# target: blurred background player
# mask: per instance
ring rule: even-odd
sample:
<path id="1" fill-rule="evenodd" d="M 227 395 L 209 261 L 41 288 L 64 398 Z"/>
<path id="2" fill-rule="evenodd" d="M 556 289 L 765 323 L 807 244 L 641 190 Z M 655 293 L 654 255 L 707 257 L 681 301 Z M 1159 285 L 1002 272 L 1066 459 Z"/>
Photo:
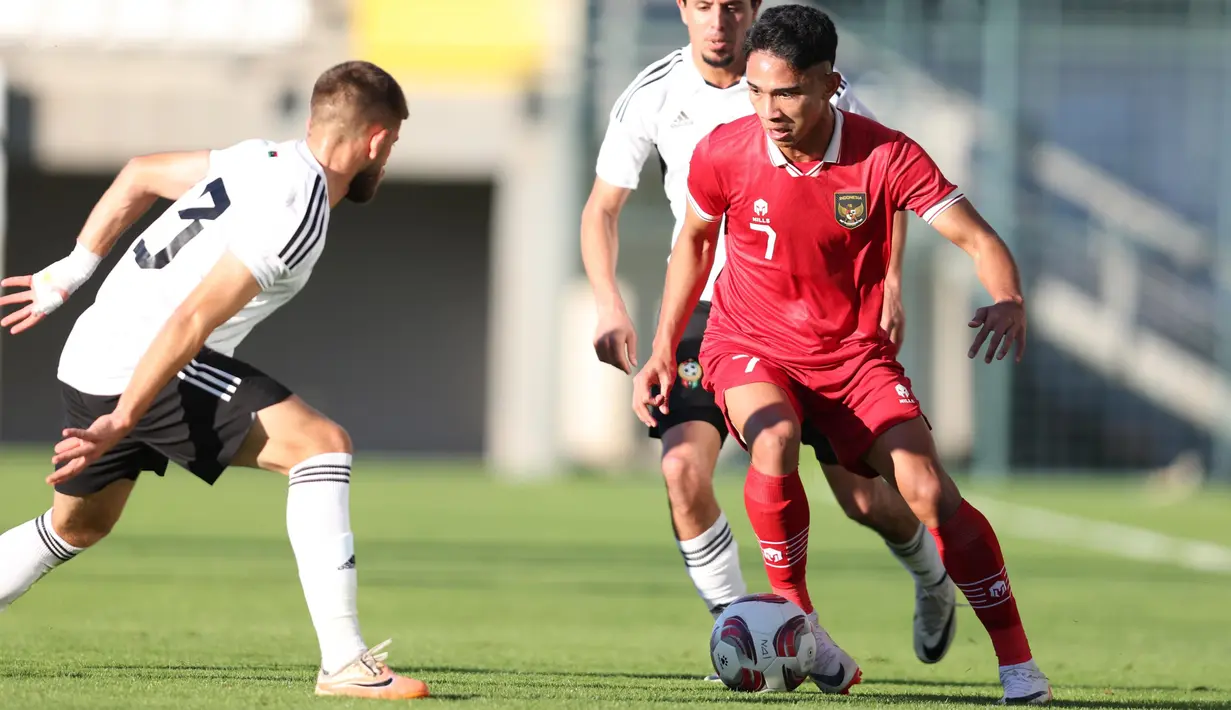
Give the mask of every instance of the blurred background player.
<path id="1" fill-rule="evenodd" d="M 288 475 L 287 529 L 322 655 L 316 694 L 393 699 L 427 696 L 426 684 L 393 673 L 384 663 L 383 644 L 368 650 L 358 626 L 356 560 L 348 512 L 352 448 L 347 432 L 265 374 L 231 356 L 252 329 L 304 288 L 323 250 L 332 208 L 346 198 L 362 203 L 373 199 L 408 109 L 401 87 L 387 72 L 368 62 L 347 62 L 325 71 L 315 83 L 306 139 L 281 143 L 252 139 L 223 150 L 159 154 L 131 159 L 93 209 L 70 255 L 33 275 L 5 279 L 2 285 L 29 289 L 0 297 L 0 305 L 29 303 L 0 321 L 17 334 L 38 323 L 83 284 L 119 238 L 159 197 L 175 201 L 137 240 L 109 274 L 92 305 L 78 319 L 62 352 L 58 374 L 68 426 L 53 458 L 55 493 L 51 510 L 0 535 L 0 611 L 9 606 L 45 574 L 102 540 L 118 521 L 142 470 L 163 475 L 172 460 L 212 486 L 228 466 L 260 468 Z"/>
<path id="2" fill-rule="evenodd" d="M 696 143 L 716 126 L 752 114 L 745 74 L 744 36 L 755 20 L 760 0 L 676 0 L 691 43 L 645 68 L 616 101 L 597 161 L 595 183 L 583 213 L 581 239 L 583 260 L 600 312 L 594 347 L 599 359 L 627 373 L 636 365 L 636 335 L 616 282 L 619 214 L 651 153 L 657 151 L 663 172 L 664 188 L 674 215 L 673 243 L 683 225 L 687 208 L 688 165 Z M 699 386 L 703 374 L 698 359 L 715 281 L 725 261 L 720 239 L 714 267 L 677 351 L 678 381 L 672 390 L 669 413 L 657 415 L 649 435 L 662 441 L 661 470 L 665 480 L 675 534 L 691 580 L 715 618 L 728 603 L 747 592 L 739 566 L 737 543 L 714 495 L 713 474 L 728 429 L 711 393 Z M 826 438 L 809 429 L 804 440 L 813 447 L 834 495 L 848 516 L 876 531 L 915 580 L 914 650 L 924 663 L 938 662 L 947 652 L 955 632 L 955 594 L 931 537 L 901 497 L 881 480 L 860 477 L 840 466 Z M 905 237 L 905 214 L 896 215 L 890 267 L 884 283 L 885 301 L 881 324 L 895 345 L 899 344 L 905 327 L 900 296 L 901 263 Z M 831 100 L 836 107 L 873 118 L 872 113 L 857 99 L 845 79 L 841 79 Z"/>
<path id="3" fill-rule="evenodd" d="M 809 421 L 832 440 L 839 460 L 849 469 L 889 478 L 935 537 L 948 570 L 988 632 L 998 658 L 1004 704 L 1045 704 L 1052 698 L 1049 682 L 1034 662 L 995 533 L 984 516 L 966 501 L 937 459 L 930 430 L 891 345 L 879 324 L 895 212 L 911 209 L 971 256 L 994 305 L 979 308 L 969 325 L 980 328 L 968 353 L 973 358 L 987 345 L 986 363 L 1006 356 L 1014 345 L 1019 361 L 1025 344 L 1026 317 L 1016 265 L 1007 247 L 919 145 L 901 133 L 829 105 L 841 82 L 833 70 L 838 36 L 830 18 L 815 8 L 789 4 L 768 10 L 747 35 L 748 82 L 756 114 L 718 128 L 699 143 L 691 161 L 688 184 L 689 214 L 671 256 L 653 355 L 635 381 L 634 411 L 651 424 L 647 407 L 666 408 L 670 399 L 650 390 L 654 382 L 666 393 L 675 378 L 675 350 L 704 287 L 725 214 L 728 263 L 715 287 L 714 307 L 701 355 L 706 380 L 732 429 L 753 458 L 744 486 L 748 515 L 761 543 L 772 588 L 811 613 L 819 645 L 813 678 L 822 689 L 844 689 L 860 680 L 860 669 L 817 623 L 806 585 L 809 512 L 798 470 L 801 423 Z"/>

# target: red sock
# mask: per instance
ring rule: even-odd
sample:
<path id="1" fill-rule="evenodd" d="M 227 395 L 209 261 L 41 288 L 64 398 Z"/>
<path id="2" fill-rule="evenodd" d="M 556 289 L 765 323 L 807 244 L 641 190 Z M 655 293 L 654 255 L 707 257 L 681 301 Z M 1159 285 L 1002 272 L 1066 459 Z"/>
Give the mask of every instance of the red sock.
<path id="1" fill-rule="evenodd" d="M 797 470 L 785 476 L 769 476 L 750 468 L 746 479 L 744 492 L 746 509 L 753 529 L 759 540 L 766 572 L 773 591 L 798 605 L 806 614 L 813 611 L 806 584 L 806 559 L 810 514 L 808 500 Z"/>
<path id="2" fill-rule="evenodd" d="M 990 635 L 1000 665 L 1013 665 L 1031 660 L 1032 655 L 1012 592 L 998 539 L 989 522 L 978 510 L 963 499 L 957 512 L 938 528 L 930 530 L 935 539 L 945 566 L 951 578 L 963 593 Z"/>

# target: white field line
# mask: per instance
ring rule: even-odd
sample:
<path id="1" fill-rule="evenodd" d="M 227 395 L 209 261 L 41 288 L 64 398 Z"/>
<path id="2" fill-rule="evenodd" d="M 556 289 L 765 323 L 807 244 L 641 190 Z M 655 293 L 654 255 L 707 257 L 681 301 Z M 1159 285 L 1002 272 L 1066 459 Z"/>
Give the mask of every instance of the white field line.
<path id="1" fill-rule="evenodd" d="M 967 496 L 968 500 L 987 516 L 999 535 L 1046 542 L 1132 560 L 1175 566 L 1196 571 L 1218 574 L 1231 574 L 1231 548 L 1213 542 L 1176 537 L 1138 527 L 1096 520 L 1002 501 L 982 496 Z M 835 499 L 822 480 L 815 487 L 809 485 L 810 503 L 838 507 Z"/>
<path id="2" fill-rule="evenodd" d="M 998 533 L 1026 539 L 1039 540 L 1134 560 L 1177 566 L 1186 569 L 1212 573 L 1231 574 L 1231 548 L 1207 541 L 1180 538 L 1133 526 L 1094 520 L 1033 507 L 1004 502 L 980 496 L 968 499 L 991 520 Z"/>

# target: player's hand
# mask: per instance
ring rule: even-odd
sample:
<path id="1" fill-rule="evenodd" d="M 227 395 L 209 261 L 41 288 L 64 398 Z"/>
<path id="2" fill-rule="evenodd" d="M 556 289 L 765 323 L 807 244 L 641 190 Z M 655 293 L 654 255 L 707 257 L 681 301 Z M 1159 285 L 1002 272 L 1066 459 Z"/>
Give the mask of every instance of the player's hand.
<path id="1" fill-rule="evenodd" d="M 633 323 L 625 310 L 621 308 L 600 315 L 593 345 L 599 360 L 629 374 L 638 364 L 636 355 L 637 349 L 637 341 Z"/>
<path id="2" fill-rule="evenodd" d="M 1013 301 L 1003 301 L 992 305 L 978 308 L 968 327 L 980 328 L 967 355 L 973 360 L 980 352 L 987 340 L 986 363 L 1003 359 L 1016 343 L 1014 361 L 1020 362 L 1025 351 L 1027 322 L 1024 305 Z"/>
<path id="3" fill-rule="evenodd" d="M 57 466 L 65 464 L 46 478 L 47 483 L 54 485 L 70 479 L 79 474 L 117 444 L 130 433 L 132 426 L 113 413 L 97 418 L 88 429 L 65 429 L 62 433 L 64 439 L 56 445 L 52 463 Z"/>
<path id="4" fill-rule="evenodd" d="M 63 304 L 69 295 L 67 291 L 41 281 L 35 281 L 35 275 L 24 275 L 4 278 L 0 283 L 1 288 L 25 288 L 26 290 L 6 294 L 0 298 L 0 307 L 21 304 L 27 304 L 21 308 L 7 314 L 0 321 L 0 328 L 9 328 L 11 333 L 15 335 L 36 325 L 50 313 Z"/>
<path id="5" fill-rule="evenodd" d="M 906 323 L 906 317 L 899 290 L 886 288 L 884 294 L 884 299 L 880 326 L 887 333 L 896 353 L 900 348 L 904 338 Z"/>
<path id="6" fill-rule="evenodd" d="M 656 422 L 650 410 L 655 407 L 663 414 L 667 414 L 669 397 L 676 373 L 676 364 L 673 352 L 654 353 L 634 378 L 633 399 L 632 405 L 634 412 L 641 421 L 649 427 L 655 426 Z M 653 393 L 654 385 L 658 385 L 658 394 Z"/>
<path id="7" fill-rule="evenodd" d="M 14 335 L 32 327 L 63 304 L 80 286 L 88 280 L 101 261 L 101 257 L 95 254 L 79 242 L 69 255 L 31 275 L 9 277 L 0 281 L 0 288 L 24 288 L 28 290 L 7 294 L 0 298 L 0 307 L 18 304 L 26 305 L 0 319 L 0 328 L 10 328 Z"/>

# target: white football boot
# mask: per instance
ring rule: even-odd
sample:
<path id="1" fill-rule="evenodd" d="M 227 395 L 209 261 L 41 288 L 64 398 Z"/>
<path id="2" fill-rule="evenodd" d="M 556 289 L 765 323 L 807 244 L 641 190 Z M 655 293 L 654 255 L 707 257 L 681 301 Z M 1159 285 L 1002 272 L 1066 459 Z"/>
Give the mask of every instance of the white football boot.
<path id="1" fill-rule="evenodd" d="M 346 666 L 333 673 L 326 674 L 323 669 L 319 670 L 315 691 L 317 696 L 338 696 L 390 700 L 403 700 L 429 697 L 429 691 L 426 683 L 393 672 L 385 663 L 388 654 L 381 651 L 392 642 L 387 640 L 362 654 Z"/>
<path id="2" fill-rule="evenodd" d="M 916 579 L 916 602 L 913 623 L 913 636 L 915 652 L 919 660 L 926 664 L 937 663 L 946 655 L 956 634 L 956 588 L 946 573 L 940 582 L 933 586 L 925 587 Z"/>
<path id="3" fill-rule="evenodd" d="M 847 695 L 853 686 L 861 682 L 862 672 L 857 663 L 833 641 L 829 634 L 819 623 L 815 611 L 807 616 L 812 627 L 817 646 L 815 661 L 809 676 L 823 693 Z"/>
<path id="4" fill-rule="evenodd" d="M 1039 669 L 1035 662 L 1031 660 L 1024 663 L 1000 667 L 999 672 L 1002 685 L 1004 689 L 1004 695 L 998 703 L 1002 705 L 1046 705 L 1054 698 L 1048 678 Z"/>

